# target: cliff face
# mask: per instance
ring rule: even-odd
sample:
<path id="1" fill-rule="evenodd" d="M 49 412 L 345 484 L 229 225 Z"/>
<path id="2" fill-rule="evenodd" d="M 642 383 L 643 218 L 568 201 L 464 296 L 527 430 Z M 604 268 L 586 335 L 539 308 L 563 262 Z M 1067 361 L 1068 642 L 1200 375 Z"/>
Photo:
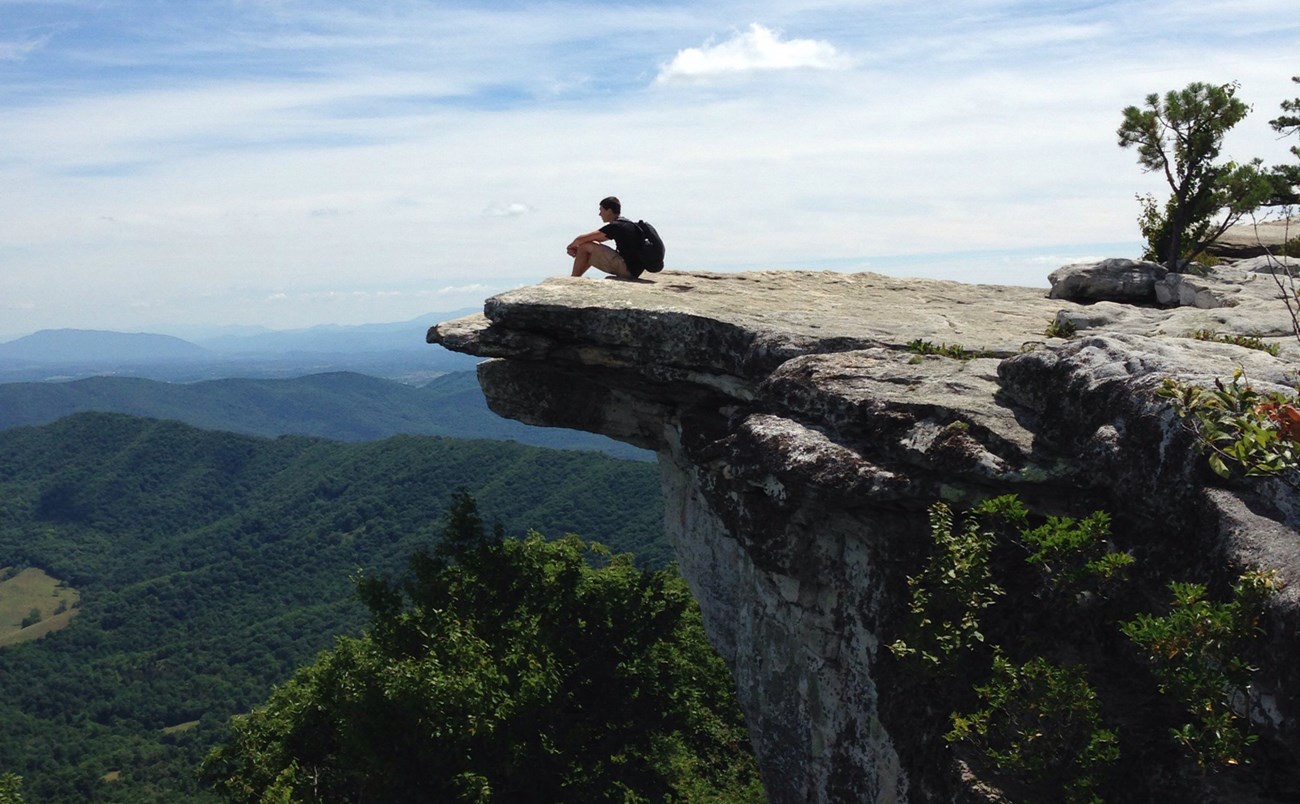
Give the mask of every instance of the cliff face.
<path id="1" fill-rule="evenodd" d="M 1228 489 L 1211 485 L 1187 430 L 1152 393 L 1164 377 L 1208 384 L 1242 367 L 1256 388 L 1295 383 L 1295 358 L 1181 337 L 1197 329 L 1263 333 L 1292 350 L 1291 323 L 1271 275 L 1237 269 L 1206 280 L 1166 276 L 1156 266 L 1110 261 L 1057 273 L 1053 296 L 1039 290 L 851 274 L 788 272 L 721 274 L 665 272 L 644 283 L 556 278 L 488 299 L 483 314 L 437 326 L 428 338 L 451 349 L 492 358 L 479 366 L 479 379 L 495 412 L 532 424 L 589 430 L 658 451 L 668 535 L 704 613 L 710 637 L 733 671 L 772 801 L 951 801 L 966 793 L 940 738 L 913 722 L 912 685 L 884 648 L 906 606 L 906 580 L 929 545 L 928 506 L 940 499 L 960 506 L 1014 491 L 1035 511 L 1079 515 L 1105 507 L 1130 544 L 1188 578 L 1219 582 L 1248 568 L 1271 567 L 1288 584 L 1269 610 L 1270 652 L 1294 655 L 1300 618 L 1300 516 L 1291 490 L 1274 480 Z M 1279 744 L 1295 745 L 1300 679 L 1286 660 L 1258 673 L 1256 692 Z M 917 354 L 917 342 L 962 347 L 973 359 Z M 1077 328 L 1070 341 L 1042 335 L 1053 321 Z M 1171 309 L 1105 300 L 1152 302 L 1159 293 Z"/>

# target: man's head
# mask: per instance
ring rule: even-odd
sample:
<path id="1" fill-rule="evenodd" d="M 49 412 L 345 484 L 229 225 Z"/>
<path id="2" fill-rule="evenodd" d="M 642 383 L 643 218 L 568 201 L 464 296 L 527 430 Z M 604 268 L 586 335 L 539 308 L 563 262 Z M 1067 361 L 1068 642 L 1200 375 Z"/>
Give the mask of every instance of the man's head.
<path id="1" fill-rule="evenodd" d="M 621 203 L 617 197 L 611 196 L 601 200 L 599 205 L 602 210 L 610 210 L 616 218 L 621 214 Z"/>

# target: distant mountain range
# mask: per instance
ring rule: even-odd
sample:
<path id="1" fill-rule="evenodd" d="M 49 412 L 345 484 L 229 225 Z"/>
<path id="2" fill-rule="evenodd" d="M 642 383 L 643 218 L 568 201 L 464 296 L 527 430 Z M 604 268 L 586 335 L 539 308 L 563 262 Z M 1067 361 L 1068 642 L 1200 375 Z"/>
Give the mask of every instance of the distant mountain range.
<path id="1" fill-rule="evenodd" d="M 206 429 L 265 436 L 308 435 L 353 442 L 376 440 L 399 434 L 502 440 L 560 449 L 597 450 L 618 458 L 646 460 L 652 454 L 595 434 L 529 426 L 497 416 L 488 409 L 474 372 L 456 372 L 439 377 L 420 387 L 346 371 L 284 379 L 235 378 L 180 384 L 133 377 L 99 376 L 65 382 L 0 383 L 0 430 L 46 424 L 78 412 L 107 412 L 178 421 Z"/>
<path id="2" fill-rule="evenodd" d="M 0 345 L 0 358 L 31 363 L 60 363 L 94 361 L 113 362 L 150 360 L 163 361 L 206 359 L 212 357 L 212 352 L 186 340 L 166 335 L 70 329 L 44 330 Z"/>
<path id="3" fill-rule="evenodd" d="M 344 370 L 417 383 L 439 374 L 470 369 L 477 360 L 424 342 L 428 326 L 473 312 L 469 309 L 426 315 L 408 322 L 351 326 L 329 325 L 300 330 L 241 332 L 208 337 L 195 342 L 168 335 L 73 329 L 45 330 L 0 344 L 0 382 L 60 380 L 101 375 L 132 376 L 179 382 L 228 377 L 287 377 Z"/>
<path id="4" fill-rule="evenodd" d="M 410 321 L 397 323 L 354 325 L 322 325 L 300 330 L 249 332 L 192 339 L 197 344 L 213 352 L 229 355 L 287 354 L 296 353 L 341 354 L 403 350 L 416 350 L 426 353 L 433 349 L 425 343 L 425 335 L 429 327 L 438 323 L 478 312 L 478 307 L 454 311 L 429 314 Z"/>

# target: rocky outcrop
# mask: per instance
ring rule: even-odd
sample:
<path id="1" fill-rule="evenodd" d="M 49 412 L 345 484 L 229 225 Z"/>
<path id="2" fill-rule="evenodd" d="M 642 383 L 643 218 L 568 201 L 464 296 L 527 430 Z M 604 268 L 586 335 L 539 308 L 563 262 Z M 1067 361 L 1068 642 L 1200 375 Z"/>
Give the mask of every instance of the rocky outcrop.
<path id="1" fill-rule="evenodd" d="M 1206 248 L 1209 253 L 1230 258 L 1246 258 L 1263 256 L 1269 254 L 1280 254 L 1283 246 L 1300 238 L 1300 216 L 1296 216 L 1233 226 Z"/>
<path id="2" fill-rule="evenodd" d="M 1211 481 L 1189 433 L 1152 392 L 1165 377 L 1208 384 L 1241 368 L 1256 386 L 1284 388 L 1296 381 L 1294 322 L 1279 297 L 1288 282 L 1246 265 L 1195 279 L 1126 260 L 1058 271 L 1053 291 L 828 272 L 666 273 L 638 282 L 557 278 L 490 298 L 482 314 L 436 326 L 428 340 L 490 359 L 479 366 L 479 379 L 495 412 L 527 423 L 590 430 L 658 452 L 668 535 L 705 616 L 711 640 L 733 670 L 772 802 L 951 801 L 970 794 L 937 734 L 916 725 L 909 678 L 884 655 L 905 603 L 906 581 L 929 544 L 928 508 L 936 499 L 962 504 L 1014 491 L 1040 512 L 1077 514 L 1106 507 L 1131 548 L 1190 577 L 1218 584 L 1247 568 L 1272 567 L 1289 586 L 1271 604 L 1273 653 L 1294 652 L 1300 623 L 1300 518 L 1291 489 L 1278 481 L 1226 488 Z M 1299 678 L 1289 662 L 1275 662 L 1260 673 L 1258 693 L 1279 746 L 1296 745 Z M 1198 329 L 1251 334 L 1278 345 L 1283 356 L 1185 337 Z M 1075 330 L 1069 341 L 1044 335 L 1064 322 Z"/>

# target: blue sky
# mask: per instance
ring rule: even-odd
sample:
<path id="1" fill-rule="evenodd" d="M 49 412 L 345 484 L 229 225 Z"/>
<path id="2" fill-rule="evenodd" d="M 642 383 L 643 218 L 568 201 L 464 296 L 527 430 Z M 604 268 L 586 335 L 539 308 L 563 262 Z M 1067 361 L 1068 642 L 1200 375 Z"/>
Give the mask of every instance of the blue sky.
<path id="1" fill-rule="evenodd" d="M 835 268 L 1038 285 L 1059 264 L 1088 257 L 1136 256 L 1135 193 L 1163 189 L 1114 143 L 1122 107 L 1192 81 L 1235 82 L 1255 111 L 1229 136 L 1225 156 L 1277 163 L 1291 157 L 1266 123 L 1297 92 L 1289 77 L 1300 73 L 1300 18 L 1293 0 L 1154 0 L 1150 2 L 1074 2 L 831 0 L 685 3 L 318 1 L 0 0 L 0 339 L 54 326 L 164 332 L 220 323 L 292 328 L 316 324 L 398 321 L 481 303 L 485 296 L 568 271 L 564 247 L 574 235 L 597 227 L 597 200 L 616 193 L 630 216 L 651 219 L 668 240 L 670 269 Z"/>

